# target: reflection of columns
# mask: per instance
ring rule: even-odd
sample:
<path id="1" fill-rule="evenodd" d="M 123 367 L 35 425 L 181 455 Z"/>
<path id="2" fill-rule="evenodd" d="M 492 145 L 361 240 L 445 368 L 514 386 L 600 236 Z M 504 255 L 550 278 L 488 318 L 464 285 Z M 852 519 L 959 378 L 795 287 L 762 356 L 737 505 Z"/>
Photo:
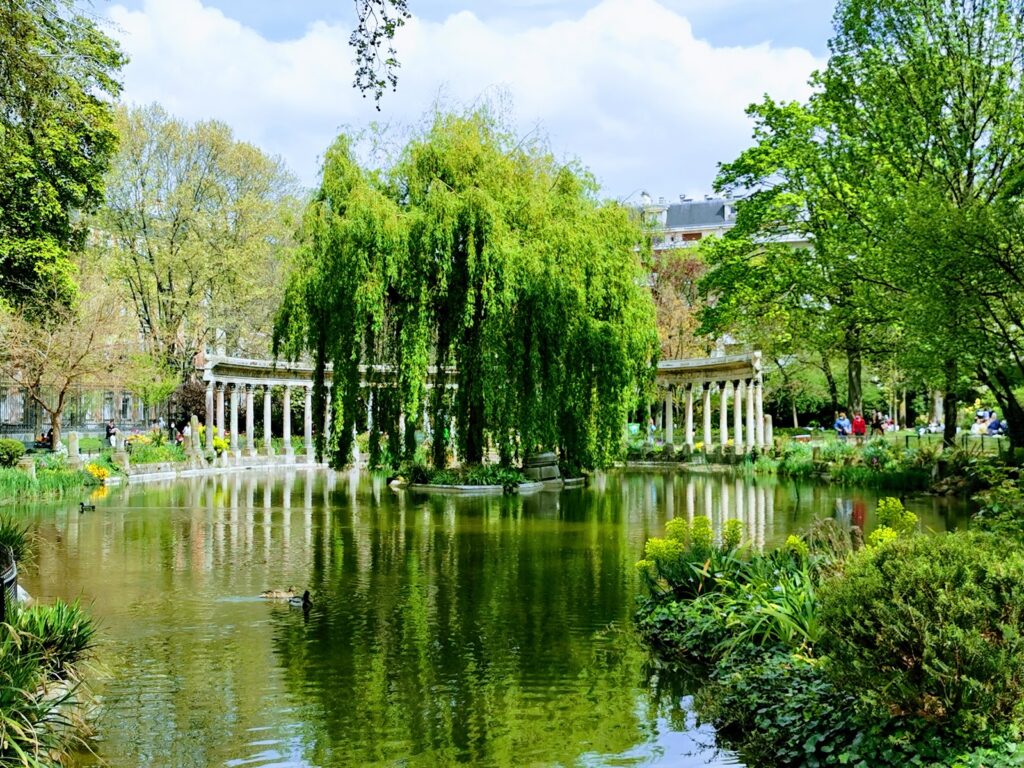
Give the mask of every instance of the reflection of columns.
<path id="1" fill-rule="evenodd" d="M 756 444 L 754 420 L 754 384 L 753 379 L 745 383 L 746 393 L 746 427 L 747 443 L 751 449 L 755 448 Z"/>
<path id="2" fill-rule="evenodd" d="M 703 478 L 704 486 L 704 501 L 702 513 L 710 522 L 713 518 L 713 501 L 712 490 L 710 480 L 710 476 L 706 476 Z"/>
<path id="3" fill-rule="evenodd" d="M 283 413 L 283 438 L 286 461 L 290 461 L 294 454 L 294 450 L 291 438 L 291 386 L 287 384 L 284 388 Z"/>
<path id="4" fill-rule="evenodd" d="M 735 501 L 735 518 L 742 523 L 745 519 L 744 508 L 744 499 L 745 497 L 744 484 L 741 479 L 737 478 L 734 485 Z"/>
<path id="5" fill-rule="evenodd" d="M 704 451 L 708 453 L 711 449 L 712 434 L 711 419 L 711 385 L 708 383 L 702 386 L 703 430 Z"/>
<path id="6" fill-rule="evenodd" d="M 665 413 L 664 440 L 666 444 L 671 445 L 674 443 L 674 412 L 673 414 L 674 405 L 672 387 L 667 387 L 665 397 Z"/>
<path id="7" fill-rule="evenodd" d="M 745 389 L 742 380 L 735 382 L 734 399 L 734 450 L 737 455 L 742 454 L 744 450 L 743 423 L 743 408 Z"/>
<path id="8" fill-rule="evenodd" d="M 263 444 L 264 454 L 268 456 L 273 455 L 272 442 L 271 444 L 272 434 L 272 427 L 271 429 L 272 416 L 271 387 L 268 385 L 264 387 L 264 401 L 263 414 L 264 418 L 263 433 Z"/>
<path id="9" fill-rule="evenodd" d="M 729 480 L 723 476 L 720 489 L 720 518 L 718 522 L 718 527 L 716 531 L 716 535 L 720 541 L 722 531 L 726 520 L 730 519 L 730 505 Z"/>
<path id="10" fill-rule="evenodd" d="M 213 453 L 214 423 L 214 382 L 210 381 L 207 386 L 206 395 L 206 412 L 205 423 L 206 443 L 205 450 L 209 453 Z"/>
<path id="11" fill-rule="evenodd" d="M 764 421 L 763 404 L 763 382 L 759 380 L 755 382 L 755 418 L 756 440 L 758 446 L 762 448 L 765 447 Z"/>
<path id="12" fill-rule="evenodd" d="M 227 431 L 225 419 L 225 404 L 224 400 L 225 394 L 224 390 L 227 385 L 223 382 L 216 384 L 216 427 L 222 439 Z"/>
<path id="13" fill-rule="evenodd" d="M 312 462 L 314 452 L 313 448 L 312 429 L 312 388 L 306 385 L 305 389 L 304 442 L 307 461 Z"/>
<path id="14" fill-rule="evenodd" d="M 238 439 L 238 427 L 239 393 L 237 384 L 231 384 L 230 397 L 230 449 L 232 456 L 237 458 L 240 454 Z"/>
<path id="15" fill-rule="evenodd" d="M 722 382 L 719 384 L 720 394 L 720 413 L 719 415 L 720 443 L 723 448 L 726 447 L 728 440 L 728 403 L 731 386 L 731 382 Z"/>
<path id="16" fill-rule="evenodd" d="M 251 457 L 256 455 L 254 423 L 255 425 L 255 411 L 254 388 L 252 384 L 245 384 L 246 410 L 246 455 Z"/>
<path id="17" fill-rule="evenodd" d="M 686 430 L 685 437 L 687 446 L 692 450 L 694 445 L 693 405 L 693 385 L 686 385 L 686 415 L 685 413 Z"/>
<path id="18" fill-rule="evenodd" d="M 695 495 L 696 485 L 692 475 L 686 478 L 687 485 L 686 488 L 686 516 L 689 521 L 693 520 L 695 512 Z"/>

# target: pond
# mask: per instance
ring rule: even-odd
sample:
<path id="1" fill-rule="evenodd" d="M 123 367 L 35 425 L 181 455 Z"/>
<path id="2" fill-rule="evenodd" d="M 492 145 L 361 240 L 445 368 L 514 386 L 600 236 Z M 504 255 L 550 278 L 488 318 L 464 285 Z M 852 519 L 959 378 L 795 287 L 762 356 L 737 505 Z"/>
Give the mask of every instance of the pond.
<path id="1" fill-rule="evenodd" d="M 78 755 L 78 766 L 677 766 L 738 766 L 735 756 L 715 749 L 713 730 L 695 722 L 684 686 L 655 669 L 628 627 L 640 587 L 634 566 L 648 537 L 660 534 L 673 515 L 710 514 L 717 528 L 727 517 L 740 517 L 755 544 L 769 548 L 823 515 L 870 525 L 877 496 L 873 492 L 706 475 L 619 473 L 597 476 L 589 488 L 514 497 L 456 498 L 393 491 L 377 476 L 310 470 L 265 474 L 252 472 L 98 491 L 97 510 L 79 514 L 77 500 L 20 508 L 41 533 L 36 566 L 22 574 L 21 583 L 40 600 L 83 598 L 101 625 L 101 639 L 91 683 L 97 699 L 95 755 Z M 965 523 L 964 503 L 923 497 L 907 502 L 928 527 L 942 531 Z M 266 588 L 311 589 L 314 603 L 309 612 L 256 597 Z"/>

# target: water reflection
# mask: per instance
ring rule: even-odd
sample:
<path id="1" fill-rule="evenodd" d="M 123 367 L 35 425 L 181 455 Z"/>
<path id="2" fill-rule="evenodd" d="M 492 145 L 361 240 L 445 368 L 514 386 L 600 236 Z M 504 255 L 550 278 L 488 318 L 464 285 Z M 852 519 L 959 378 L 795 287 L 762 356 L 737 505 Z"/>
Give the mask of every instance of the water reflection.
<path id="1" fill-rule="evenodd" d="M 76 502 L 27 509 L 42 534 L 37 572 L 25 575 L 26 587 L 42 598 L 85 596 L 103 626 L 102 660 L 111 674 L 97 686 L 102 702 L 97 753 L 112 766 L 295 765 L 511 766 L 530 765 L 731 765 L 732 757 L 715 753 L 712 733 L 697 728 L 687 707 L 686 688 L 650 674 L 644 649 L 627 632 L 638 586 L 634 566 L 645 542 L 675 516 L 708 515 L 718 532 L 729 518 L 740 520 L 754 545 L 769 548 L 824 514 L 870 525 L 876 501 L 874 494 L 740 479 L 725 475 L 617 474 L 595 476 L 590 488 L 518 497 L 456 498 L 394 492 L 377 476 L 302 470 L 270 475 L 239 473 L 110 491 L 93 514 L 79 515 Z M 965 510 L 940 500 L 922 499 L 909 503 L 929 527 L 941 530 L 958 524 Z M 315 604 L 310 614 L 255 599 L 260 590 L 290 586 L 313 591 Z M 83 755 L 81 765 L 100 764 Z"/>

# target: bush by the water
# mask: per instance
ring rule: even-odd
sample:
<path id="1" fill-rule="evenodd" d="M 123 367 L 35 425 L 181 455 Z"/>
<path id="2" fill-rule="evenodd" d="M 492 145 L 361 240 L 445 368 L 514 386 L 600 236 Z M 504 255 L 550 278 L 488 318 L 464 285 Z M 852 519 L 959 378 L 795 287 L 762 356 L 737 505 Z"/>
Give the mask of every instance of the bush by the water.
<path id="1" fill-rule="evenodd" d="M 436 470 L 422 463 L 413 463 L 400 471 L 413 484 L 485 486 L 500 486 L 509 491 L 514 490 L 517 485 L 528 481 L 522 472 L 514 468 L 497 465 L 472 465 Z"/>
<path id="2" fill-rule="evenodd" d="M 7 438 L 2 438 L 0 441 L 0 468 L 9 468 L 15 466 L 25 453 L 25 447 L 21 441 Z"/>
<path id="3" fill-rule="evenodd" d="M 5 514 L 0 516 L 0 547 L 10 547 L 16 562 L 24 562 L 30 558 L 32 553 L 32 538 L 29 526 L 16 521 L 13 517 Z"/>
<path id="4" fill-rule="evenodd" d="M 850 558 L 841 577 L 828 581 L 821 590 L 820 622 L 825 630 L 819 650 L 829 657 L 829 671 L 837 682 L 858 693 L 864 704 L 896 714 L 911 715 L 945 725 L 954 732 L 966 735 L 992 731 L 1010 723 L 1024 724 L 1024 549 L 1016 544 L 983 535 L 965 534 L 903 537 Z"/>
<path id="5" fill-rule="evenodd" d="M 879 533 L 865 548 L 859 528 L 845 529 L 833 520 L 819 522 L 803 537 L 793 536 L 777 551 L 760 555 L 725 538 L 715 543 L 707 519 L 669 521 L 664 538 L 649 539 L 639 570 L 650 591 L 637 613 L 637 628 L 665 660 L 706 666 L 706 681 L 694 697 L 699 716 L 716 724 L 721 742 L 740 751 L 749 766 L 990 766 L 1017 765 L 1024 755 L 1013 744 L 1024 723 L 1024 617 L 1024 547 L 979 534 L 921 535 L 916 518 L 896 499 L 882 499 L 876 512 Z"/>
<path id="6" fill-rule="evenodd" d="M 78 738 L 77 703 L 82 699 L 82 690 L 76 665 L 86 657 L 94 637 L 94 624 L 78 605 L 59 602 L 51 606 L 12 607 L 7 624 L 0 625 L 0 766 L 26 766 L 33 768 L 58 764 Z"/>

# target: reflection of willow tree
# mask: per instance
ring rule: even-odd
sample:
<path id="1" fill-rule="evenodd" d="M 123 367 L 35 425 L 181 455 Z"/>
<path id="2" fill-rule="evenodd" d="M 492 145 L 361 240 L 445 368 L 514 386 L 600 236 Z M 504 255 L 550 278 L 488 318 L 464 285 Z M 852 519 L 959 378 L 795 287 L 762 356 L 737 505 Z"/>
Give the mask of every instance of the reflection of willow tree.
<path id="1" fill-rule="evenodd" d="M 306 758 L 319 764 L 386 764 L 402 757 L 407 765 L 484 764 L 510 767 L 540 760 L 547 764 L 574 764 L 583 753 L 623 753 L 643 739 L 637 711 L 645 652 L 619 631 L 594 639 L 611 622 L 627 624 L 635 588 L 630 564 L 639 554 L 623 532 L 609 535 L 608 522 L 622 523 L 621 517 L 545 508 L 557 501 L 502 499 L 458 501 L 434 499 L 416 511 L 362 506 L 319 535 L 341 538 L 342 561 L 326 562 L 316 577 L 324 596 L 305 626 L 283 621 L 276 629 L 276 650 L 297 698 L 312 701 L 322 725 L 308 739 L 316 745 Z M 320 543 L 316 551 L 332 551 Z"/>

